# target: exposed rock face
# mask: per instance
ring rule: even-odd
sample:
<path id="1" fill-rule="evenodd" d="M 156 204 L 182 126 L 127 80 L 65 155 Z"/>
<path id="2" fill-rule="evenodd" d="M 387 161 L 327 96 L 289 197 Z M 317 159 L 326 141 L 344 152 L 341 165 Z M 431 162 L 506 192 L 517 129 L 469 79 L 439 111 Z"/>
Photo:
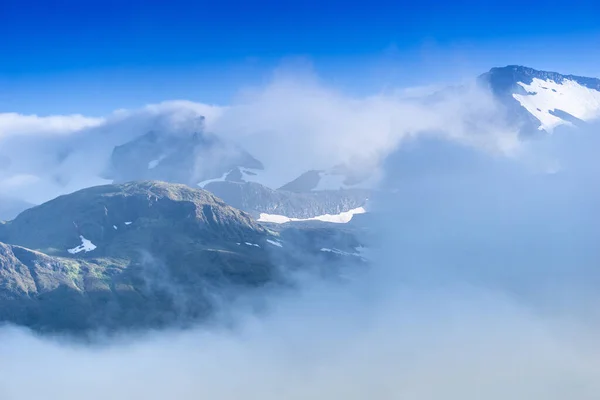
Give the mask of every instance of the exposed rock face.
<path id="1" fill-rule="evenodd" d="M 248 215 L 227 205 L 209 192 L 181 185 L 158 182 L 141 182 L 90 188 L 61 197 L 25 212 L 13 221 L 0 225 L 0 239 L 11 244 L 0 246 L 0 296 L 4 304 L 0 307 L 0 319 L 45 329 L 84 329 L 94 327 L 157 325 L 198 317 L 209 311 L 210 288 L 226 284 L 255 287 L 275 279 L 275 269 L 266 248 L 271 235 Z"/>
<path id="2" fill-rule="evenodd" d="M 28 326 L 41 331 L 87 331 L 93 329 L 118 329 L 185 325 L 209 316 L 218 302 L 272 283 L 283 282 L 282 268 L 302 268 L 308 264 L 323 265 L 328 272 L 334 271 L 336 260 L 347 264 L 346 252 L 321 252 L 322 247 L 345 249 L 359 246 L 351 234 L 339 234 L 317 225 L 310 228 L 279 227 L 279 232 L 269 230 L 259 224 L 249 215 L 228 205 L 211 193 L 179 184 L 149 181 L 93 187 L 60 197 L 24 212 L 12 221 L 0 223 L 0 281 L 0 320 Z M 360 262 L 355 256 L 350 262 Z M 309 240 L 320 237 L 324 240 Z"/>
<path id="3" fill-rule="evenodd" d="M 55 255 L 68 256 L 68 250 L 81 244 L 81 236 L 90 241 L 97 247 L 89 256 L 110 254 L 114 256 L 128 255 L 137 248 L 151 249 L 162 242 L 165 235 L 170 235 L 170 243 L 178 236 L 196 239 L 190 246 L 208 245 L 216 241 L 224 245 L 234 244 L 243 239 L 255 239 L 265 234 L 265 230 L 248 215 L 227 205 L 220 199 L 208 192 L 183 185 L 151 181 L 88 188 L 53 200 L 28 210 L 6 224 L 11 243 Z M 78 255 L 87 257 L 86 252 Z"/>

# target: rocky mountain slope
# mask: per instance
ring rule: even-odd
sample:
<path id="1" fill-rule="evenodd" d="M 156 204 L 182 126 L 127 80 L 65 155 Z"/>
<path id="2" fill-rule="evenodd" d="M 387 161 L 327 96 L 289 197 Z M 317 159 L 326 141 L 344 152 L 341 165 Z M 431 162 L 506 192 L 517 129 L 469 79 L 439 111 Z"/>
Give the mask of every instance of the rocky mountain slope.
<path id="1" fill-rule="evenodd" d="M 23 212 L 14 221 L 0 223 L 0 321 L 8 321 L 32 327 L 39 330 L 84 331 L 91 329 L 118 329 L 191 323 L 207 316 L 214 310 L 215 299 L 254 290 L 268 284 L 286 281 L 282 271 L 302 267 L 314 260 L 329 260 L 326 270 L 334 271 L 335 259 L 349 258 L 355 263 L 363 262 L 358 256 L 321 251 L 324 243 L 293 241 L 296 236 L 284 227 L 276 231 L 263 227 L 247 214 L 226 204 L 211 193 L 184 185 L 153 181 L 147 181 L 88 188 L 53 200 Z M 332 247 L 359 246 L 349 236 L 328 235 L 327 245 Z"/>
<path id="2" fill-rule="evenodd" d="M 59 256 L 69 255 L 68 250 L 81 244 L 81 236 L 92 242 L 96 247 L 90 255 L 117 254 L 129 255 L 133 247 L 152 248 L 161 237 L 153 235 L 157 231 L 163 234 L 176 234 L 202 237 L 202 242 L 196 245 L 209 244 L 211 240 L 230 240 L 233 245 L 243 239 L 253 240 L 265 234 L 265 230 L 244 213 L 227 205 L 220 199 L 208 192 L 179 184 L 171 184 L 155 181 L 145 181 L 122 184 L 93 187 L 63 196 L 23 212 L 14 220 L 7 223 L 6 227 L 11 243 Z M 149 232 L 145 237 L 140 237 L 140 230 Z"/>

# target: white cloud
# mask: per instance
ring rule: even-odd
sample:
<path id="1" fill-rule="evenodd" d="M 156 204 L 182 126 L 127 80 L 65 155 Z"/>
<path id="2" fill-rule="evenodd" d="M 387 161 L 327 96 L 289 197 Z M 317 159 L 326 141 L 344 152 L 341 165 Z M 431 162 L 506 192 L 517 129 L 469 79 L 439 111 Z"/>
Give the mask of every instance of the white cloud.
<path id="1" fill-rule="evenodd" d="M 516 127 L 506 124 L 502 110 L 487 92 L 467 84 L 463 89 L 441 92 L 425 100 L 408 96 L 403 92 L 357 97 L 347 95 L 327 86 L 308 74 L 291 74 L 281 73 L 265 86 L 242 91 L 238 101 L 226 107 L 201 104 L 185 101 L 170 101 L 146 106 L 136 110 L 118 110 L 102 119 L 77 116 L 47 118 L 11 115 L 18 123 L 0 122 L 0 181 L 15 175 L 31 175 L 39 177 L 40 181 L 29 188 L 22 188 L 21 197 L 32 202 L 45 201 L 59 194 L 98 182 L 98 177 L 106 166 L 113 148 L 151 130 L 172 134 L 189 134 L 199 128 L 199 116 L 205 116 L 207 129 L 245 148 L 265 165 L 266 171 L 260 173 L 260 181 L 272 187 L 279 187 L 310 169 L 327 169 L 342 163 L 359 170 L 377 170 L 385 158 L 407 139 L 422 134 L 437 136 L 492 152 L 512 154 L 520 147 Z"/>
<path id="2" fill-rule="evenodd" d="M 271 168 L 264 175 L 272 174 L 273 186 L 281 185 L 309 169 L 327 169 L 339 163 L 346 163 L 358 168 L 374 168 L 405 139 L 426 132 L 491 151 L 511 153 L 518 147 L 517 128 L 507 124 L 502 109 L 488 92 L 474 86 L 466 86 L 461 90 L 441 92 L 434 99 L 408 98 L 404 93 L 392 94 L 379 94 L 361 98 L 349 96 L 326 86 L 313 79 L 282 76 L 261 88 L 246 92 L 239 102 L 228 108 L 213 126 L 217 132 L 239 142 Z"/>
<path id="3" fill-rule="evenodd" d="M 14 113 L 0 113 L 0 139 L 14 135 L 38 135 L 49 134 L 62 135 L 69 134 L 84 129 L 100 125 L 105 121 L 101 118 L 96 118 L 86 117 L 82 115 L 61 115 L 49 116 L 25 115 Z"/>
<path id="4" fill-rule="evenodd" d="M 7 179 L 0 180 L 0 188 L 3 192 L 7 192 L 13 189 L 17 190 L 21 187 L 28 185 L 34 184 L 38 182 L 40 178 L 34 175 L 22 174 L 18 175 L 14 175 L 6 178 Z"/>
<path id="5" fill-rule="evenodd" d="M 137 110 L 119 110 L 101 119 L 90 119 L 83 117 L 33 117 L 16 115 L 3 125 L 0 119 L 0 132 L 5 132 L 0 138 L 0 188 L 8 195 L 26 200 L 33 203 L 41 203 L 62 194 L 67 193 L 86 187 L 111 182 L 101 178 L 114 147 L 153 130 L 174 134 L 183 133 L 188 134 L 199 128 L 199 116 L 206 116 L 206 123 L 209 129 L 211 121 L 221 113 L 220 107 L 200 104 L 184 101 L 173 101 L 147 106 Z M 32 120 L 28 126 L 22 122 Z M 37 179 L 23 180 L 27 176 Z"/>
<path id="6" fill-rule="evenodd" d="M 310 293 L 293 300 L 283 298 L 281 308 L 265 319 L 250 319 L 238 331 L 200 330 L 157 334 L 117 341 L 95 348 L 38 338 L 20 331 L 0 330 L 0 364 L 4 372 L 0 377 L 0 395 L 7 400 L 24 400 L 33 397 L 67 400 L 76 399 L 83 391 L 90 400 L 143 398 L 151 400 L 169 398 L 185 400 L 201 398 L 236 399 L 244 398 L 277 399 L 390 399 L 439 400 L 454 399 L 475 400 L 534 399 L 563 400 L 567 398 L 594 400 L 600 387 L 597 379 L 598 361 L 593 351 L 593 338 L 578 331 L 574 334 L 564 329 L 569 322 L 558 318 L 546 318 L 530 312 L 512 299 L 471 289 L 402 289 L 397 296 L 375 301 L 367 299 L 361 304 L 359 299 L 330 287 L 336 294 Z"/>

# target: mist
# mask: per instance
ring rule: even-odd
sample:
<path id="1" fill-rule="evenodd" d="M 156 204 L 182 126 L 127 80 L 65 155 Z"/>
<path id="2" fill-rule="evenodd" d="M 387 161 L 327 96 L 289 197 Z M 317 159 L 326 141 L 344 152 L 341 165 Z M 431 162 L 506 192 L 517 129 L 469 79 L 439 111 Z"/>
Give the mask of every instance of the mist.
<path id="1" fill-rule="evenodd" d="M 418 96 L 412 95 L 409 87 L 360 97 L 343 92 L 322 81 L 309 67 L 300 70 L 281 67 L 264 85 L 256 87 L 241 87 L 235 101 L 227 105 L 210 105 L 177 100 L 142 106 L 138 109 L 126 110 L 118 109 L 109 115 L 97 117 L 74 115 L 41 116 L 13 114 L 0 114 L 0 191 L 3 195 L 36 204 L 90 186 L 109 183 L 103 176 L 114 148 L 151 131 L 172 135 L 190 135 L 200 129 L 199 118 L 204 117 L 206 131 L 214 134 L 225 141 L 239 145 L 263 163 L 266 168 L 256 180 L 272 188 L 277 188 L 289 182 L 308 170 L 327 169 L 344 164 L 348 169 L 379 176 L 382 161 L 408 138 L 425 135 L 441 137 L 496 153 L 511 154 L 519 149 L 518 127 L 506 119 L 504 109 L 486 89 L 470 82 L 459 87 Z M 205 163 L 214 156 L 203 154 L 198 166 L 210 171 Z"/>
<path id="2" fill-rule="evenodd" d="M 597 311 L 600 255 L 597 218 L 600 190 L 595 183 L 600 164 L 592 149 L 598 149 L 598 125 L 576 132 L 565 129 L 543 140 L 522 143 L 498 116 L 501 112 L 490 105 L 490 117 L 474 126 L 466 115 L 456 116 L 461 102 L 449 101 L 427 109 L 375 98 L 353 100 L 320 87 L 318 83 L 300 84 L 283 80 L 239 100 L 246 105 L 218 111 L 232 119 L 215 121 L 212 127 L 226 136 L 240 129 L 237 139 L 257 152 L 275 137 L 283 147 L 272 157 L 292 157 L 290 151 L 298 147 L 314 154 L 317 165 L 343 137 L 349 154 L 382 169 L 384 182 L 396 184 L 395 193 L 373 198 L 370 246 L 371 268 L 353 272 L 343 284 L 314 277 L 304 278 L 296 290 L 266 295 L 266 311 L 257 314 L 244 306 L 227 315 L 236 323 L 225 328 L 218 324 L 181 331 L 158 331 L 80 343 L 61 336 L 40 336 L 18 327 L 0 328 L 0 399 L 147 399 L 250 398 L 273 399 L 413 399 L 418 400 L 595 399 L 600 391 L 600 316 Z M 297 168 L 305 154 L 289 161 L 292 169 Z M 283 96 L 288 101 L 283 108 L 271 110 Z M 332 160 L 343 161 L 347 155 L 333 153 Z M 256 115 L 251 126 L 246 116 Z"/>

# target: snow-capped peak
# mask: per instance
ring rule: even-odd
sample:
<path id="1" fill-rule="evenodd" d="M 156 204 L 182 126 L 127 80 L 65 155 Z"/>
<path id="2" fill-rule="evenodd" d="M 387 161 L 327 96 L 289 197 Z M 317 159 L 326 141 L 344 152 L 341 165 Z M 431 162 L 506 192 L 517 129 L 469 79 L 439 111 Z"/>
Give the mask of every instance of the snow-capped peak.
<path id="1" fill-rule="evenodd" d="M 550 132 L 559 125 L 572 124 L 569 115 L 583 121 L 589 121 L 600 117 L 600 91 L 586 87 L 573 80 L 566 79 L 559 83 L 552 80 L 543 80 L 534 77 L 531 83 L 518 82 L 518 84 L 526 90 L 527 94 L 513 94 L 514 98 L 530 113 L 541 122 L 538 129 Z"/>
<path id="2" fill-rule="evenodd" d="M 482 75 L 480 79 L 488 84 L 494 95 L 509 108 L 511 119 L 525 123 L 524 130 L 542 130 L 550 133 L 557 127 L 563 125 L 570 125 L 591 121 L 600 117 L 600 79 L 569 75 L 564 75 L 554 72 L 541 71 L 526 67 L 514 65 L 500 68 L 493 68 L 487 73 Z"/>

